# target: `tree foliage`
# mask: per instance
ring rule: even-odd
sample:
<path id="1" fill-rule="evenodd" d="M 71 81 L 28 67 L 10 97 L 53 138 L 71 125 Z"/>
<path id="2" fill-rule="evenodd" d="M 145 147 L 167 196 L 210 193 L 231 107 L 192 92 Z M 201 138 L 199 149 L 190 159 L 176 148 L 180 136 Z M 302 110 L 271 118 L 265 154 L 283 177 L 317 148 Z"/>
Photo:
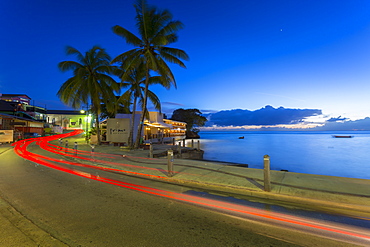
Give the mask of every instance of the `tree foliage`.
<path id="1" fill-rule="evenodd" d="M 115 97 L 114 92 L 118 90 L 117 82 L 110 76 L 113 72 L 113 68 L 110 64 L 111 57 L 100 46 L 95 46 L 84 54 L 72 47 L 67 47 L 66 51 L 67 55 L 73 55 L 76 57 L 76 61 L 63 61 L 58 64 L 59 69 L 64 72 L 69 71 L 73 71 L 73 76 L 63 83 L 57 94 L 62 102 L 78 110 L 82 105 L 88 105 L 94 114 L 97 128 L 98 141 L 99 145 L 100 143 L 99 117 L 102 111 L 102 99 L 109 99 Z"/>
<path id="2" fill-rule="evenodd" d="M 195 128 L 198 127 L 204 126 L 207 120 L 198 109 L 183 109 L 181 108 L 174 111 L 171 118 L 172 120 L 179 121 L 187 123 L 187 131 L 192 131 L 196 132 L 199 131 Z"/>

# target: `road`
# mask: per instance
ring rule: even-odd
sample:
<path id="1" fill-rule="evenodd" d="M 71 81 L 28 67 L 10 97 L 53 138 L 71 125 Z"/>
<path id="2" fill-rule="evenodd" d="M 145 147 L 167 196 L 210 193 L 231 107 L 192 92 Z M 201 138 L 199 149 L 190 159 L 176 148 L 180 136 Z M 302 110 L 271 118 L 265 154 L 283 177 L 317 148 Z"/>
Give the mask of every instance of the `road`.
<path id="1" fill-rule="evenodd" d="M 239 213 L 231 214 L 220 209 L 227 207 L 221 201 L 217 210 L 204 204 L 210 203 L 193 204 L 186 194 L 193 189 L 171 184 L 156 182 L 101 170 L 97 171 L 86 167 L 79 167 L 80 176 L 45 166 L 19 157 L 11 150 L 0 155 L 0 196 L 8 202 L 34 224 L 55 238 L 62 244 L 69 246 L 234 246 L 349 246 L 349 244 L 328 239 L 305 233 L 292 227 L 288 229 L 280 224 L 271 224 L 266 220 L 245 217 Z M 33 144 L 28 147 L 29 152 L 41 153 L 39 146 Z M 185 196 L 181 201 L 170 197 L 172 192 L 176 193 L 176 197 Z M 135 188 L 121 187 L 122 183 L 131 184 Z M 118 184 L 107 183 L 106 180 L 123 182 Z M 89 178 L 83 175 L 92 174 L 96 179 Z M 146 189 L 153 193 L 145 193 Z M 165 197 L 159 196 L 164 192 Z"/>

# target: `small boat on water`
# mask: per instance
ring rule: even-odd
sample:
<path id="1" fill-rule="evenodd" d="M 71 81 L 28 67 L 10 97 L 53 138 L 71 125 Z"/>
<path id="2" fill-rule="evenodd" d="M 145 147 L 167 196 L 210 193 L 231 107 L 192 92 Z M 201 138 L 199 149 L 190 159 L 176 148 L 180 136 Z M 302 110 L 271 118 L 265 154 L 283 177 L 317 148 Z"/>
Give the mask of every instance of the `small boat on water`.
<path id="1" fill-rule="evenodd" d="M 244 139 L 244 136 L 242 136 L 237 139 Z"/>
<path id="2" fill-rule="evenodd" d="M 331 137 L 338 138 L 353 138 L 353 136 L 349 135 L 334 135 Z"/>

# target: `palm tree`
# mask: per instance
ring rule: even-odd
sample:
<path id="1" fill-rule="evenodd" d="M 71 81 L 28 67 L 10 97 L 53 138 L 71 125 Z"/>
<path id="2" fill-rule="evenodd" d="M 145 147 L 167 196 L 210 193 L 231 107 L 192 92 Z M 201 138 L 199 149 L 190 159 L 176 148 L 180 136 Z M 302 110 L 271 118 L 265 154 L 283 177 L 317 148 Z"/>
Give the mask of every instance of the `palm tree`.
<path id="1" fill-rule="evenodd" d="M 114 118 L 115 117 L 117 113 L 121 113 L 125 114 L 130 113 L 130 102 L 123 100 L 120 99 L 120 96 L 114 96 L 116 97 L 105 100 L 107 99 L 103 99 L 102 98 L 100 119 L 110 118 Z"/>
<path id="2" fill-rule="evenodd" d="M 132 148 L 133 146 L 133 135 L 135 123 L 135 115 L 138 102 L 143 109 L 144 96 L 145 86 L 145 77 L 146 73 L 143 67 L 143 64 L 140 64 L 138 68 L 132 68 L 127 72 L 122 71 L 121 76 L 122 81 L 121 86 L 123 88 L 128 88 L 126 92 L 122 94 L 119 100 L 129 102 L 133 105 L 132 109 L 132 113 L 128 143 L 128 146 Z M 161 107 L 159 98 L 155 95 L 152 91 L 148 90 L 147 95 L 149 99 L 157 110 L 161 111 Z M 161 83 L 161 76 L 154 76 L 149 78 L 149 84 L 162 84 L 166 83 Z"/>
<path id="3" fill-rule="evenodd" d="M 145 114 L 147 110 L 147 104 L 149 81 L 151 73 L 155 73 L 163 77 L 162 80 L 167 80 L 167 83 L 174 85 L 176 88 L 176 82 L 171 70 L 166 62 L 174 63 L 186 69 L 186 67 L 182 60 L 188 60 L 188 55 L 182 50 L 175 48 L 167 47 L 172 43 L 176 42 L 178 38 L 177 33 L 183 26 L 180 21 L 173 21 L 171 13 L 168 10 L 160 11 L 153 7 L 148 5 L 145 0 L 138 0 L 134 6 L 136 10 L 136 26 L 138 27 L 139 37 L 119 25 L 113 27 L 113 32 L 124 38 L 127 43 L 137 47 L 124 53 L 115 58 L 112 62 L 122 62 L 125 69 L 141 64 L 145 64 L 145 81 L 143 105 L 137 136 L 134 147 L 138 148 L 140 140 Z"/>
<path id="4" fill-rule="evenodd" d="M 63 61 L 58 64 L 59 69 L 64 72 L 72 70 L 73 72 L 73 76 L 63 83 L 57 94 L 61 101 L 77 110 L 81 105 L 90 104 L 95 117 L 98 141 L 99 146 L 101 141 L 100 135 L 99 120 L 99 116 L 101 112 L 101 105 L 102 99 L 109 99 L 115 97 L 114 91 L 118 91 L 118 85 L 114 79 L 109 75 L 112 73 L 113 69 L 110 63 L 111 58 L 104 50 L 98 46 L 95 46 L 84 54 L 83 54 L 73 47 L 67 47 L 66 50 L 67 55 L 75 55 L 77 61 Z"/>

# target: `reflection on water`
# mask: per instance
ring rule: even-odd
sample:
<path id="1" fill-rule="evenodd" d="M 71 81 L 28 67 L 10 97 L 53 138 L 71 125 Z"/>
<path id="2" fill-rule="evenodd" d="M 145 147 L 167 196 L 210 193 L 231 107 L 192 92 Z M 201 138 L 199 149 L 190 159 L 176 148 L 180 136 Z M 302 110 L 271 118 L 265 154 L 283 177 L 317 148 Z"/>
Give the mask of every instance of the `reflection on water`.
<path id="1" fill-rule="evenodd" d="M 346 177 L 370 179 L 370 131 L 338 132 L 264 132 L 260 132 L 200 132 L 201 140 L 200 139 L 201 147 L 205 152 L 204 159 L 248 164 L 250 168 L 263 168 L 263 157 L 266 153 L 271 157 L 271 170 L 279 170 L 283 169 L 294 172 Z M 335 134 L 355 136 L 352 138 L 332 138 Z M 244 136 L 244 140 L 238 138 Z"/>

